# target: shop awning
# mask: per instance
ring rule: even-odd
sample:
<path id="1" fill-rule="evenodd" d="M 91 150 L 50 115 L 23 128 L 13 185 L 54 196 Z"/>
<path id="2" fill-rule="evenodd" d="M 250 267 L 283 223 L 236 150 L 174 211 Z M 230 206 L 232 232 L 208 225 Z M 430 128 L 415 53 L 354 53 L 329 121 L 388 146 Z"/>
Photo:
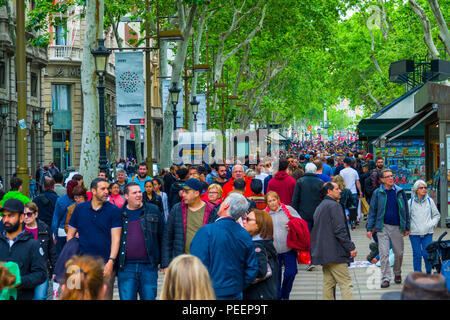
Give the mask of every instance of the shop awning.
<path id="1" fill-rule="evenodd" d="M 267 137 L 269 140 L 280 141 L 287 141 L 288 139 L 280 134 L 276 131 L 272 131 L 272 133 L 271 131 Z"/>
<path id="2" fill-rule="evenodd" d="M 409 119 L 408 119 L 391 129 L 384 133 L 378 138 L 372 142 L 375 145 L 379 145 L 384 139 L 384 143 L 391 141 L 402 135 L 403 135 L 412 130 L 418 125 L 437 111 L 437 105 L 433 105 L 431 109 L 428 108 L 418 113 Z M 397 133 L 394 135 L 391 134 Z M 390 137 L 387 136 L 391 135 Z"/>

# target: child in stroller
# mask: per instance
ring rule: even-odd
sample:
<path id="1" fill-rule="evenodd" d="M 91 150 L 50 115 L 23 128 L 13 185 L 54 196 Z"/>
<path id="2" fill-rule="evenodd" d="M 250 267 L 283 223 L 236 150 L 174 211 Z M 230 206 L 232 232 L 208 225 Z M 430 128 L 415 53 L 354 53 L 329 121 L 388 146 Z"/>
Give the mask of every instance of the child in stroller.
<path id="1" fill-rule="evenodd" d="M 433 242 L 428 245 L 426 249 L 428 254 L 428 260 L 432 266 L 437 272 L 442 274 L 446 279 L 447 284 L 447 288 L 450 293 L 450 240 L 441 241 L 448 234 L 445 231 L 438 239 L 438 240 Z"/>

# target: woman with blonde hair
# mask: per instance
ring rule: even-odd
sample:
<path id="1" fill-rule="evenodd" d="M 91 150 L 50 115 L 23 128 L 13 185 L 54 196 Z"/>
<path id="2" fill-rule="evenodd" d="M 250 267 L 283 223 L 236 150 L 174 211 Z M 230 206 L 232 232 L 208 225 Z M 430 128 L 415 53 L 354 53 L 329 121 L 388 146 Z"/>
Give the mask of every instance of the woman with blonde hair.
<path id="1" fill-rule="evenodd" d="M 265 198 L 267 207 L 266 209 L 269 213 L 273 223 L 273 243 L 277 253 L 278 263 L 278 300 L 288 300 L 290 295 L 295 278 L 298 272 L 297 263 L 297 252 L 293 249 L 286 246 L 288 233 L 287 225 L 289 221 L 288 212 L 292 217 L 301 218 L 297 211 L 293 207 L 281 203 L 279 195 L 273 191 L 266 192 Z M 281 271 L 284 265 L 284 272 Z"/>
<path id="2" fill-rule="evenodd" d="M 209 185 L 207 190 L 208 200 L 206 200 L 215 205 L 216 207 L 220 205 L 221 203 L 221 199 L 223 192 L 222 188 L 219 184 L 215 183 L 213 183 Z"/>
<path id="3" fill-rule="evenodd" d="M 173 259 L 166 272 L 161 295 L 161 300 L 214 300 L 216 299 L 208 271 L 199 258 L 195 256 L 187 254 L 182 254 Z"/>
<path id="4" fill-rule="evenodd" d="M 65 281 L 62 285 L 62 293 L 61 300 L 102 300 L 104 299 L 107 287 L 104 283 L 104 275 L 103 277 L 104 264 L 102 259 L 97 259 L 87 255 L 82 256 L 75 256 L 66 263 Z"/>

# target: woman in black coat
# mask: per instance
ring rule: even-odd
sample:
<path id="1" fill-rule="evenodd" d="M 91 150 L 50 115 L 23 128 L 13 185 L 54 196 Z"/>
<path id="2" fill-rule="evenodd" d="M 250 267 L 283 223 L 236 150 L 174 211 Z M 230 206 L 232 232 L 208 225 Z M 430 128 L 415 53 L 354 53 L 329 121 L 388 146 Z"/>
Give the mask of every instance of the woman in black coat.
<path id="1" fill-rule="evenodd" d="M 252 210 L 244 221 L 244 227 L 249 232 L 252 237 L 258 262 L 258 275 L 254 282 L 243 291 L 243 300 L 276 300 L 278 296 L 278 260 L 276 251 L 273 242 L 273 223 L 269 213 L 263 210 L 253 209 Z"/>
<path id="2" fill-rule="evenodd" d="M 161 196 L 157 195 L 155 191 L 153 189 L 153 184 L 151 180 L 145 182 L 145 192 L 143 195 L 143 202 L 148 202 L 154 204 L 159 208 L 162 213 L 164 213 L 164 209 L 162 200 Z"/>
<path id="3" fill-rule="evenodd" d="M 42 221 L 38 219 L 38 208 L 36 204 L 32 202 L 25 204 L 24 212 L 25 216 L 24 222 L 26 231 L 30 232 L 39 243 L 40 247 L 39 252 L 44 258 L 47 267 L 48 277 L 44 282 L 35 288 L 35 293 L 34 300 L 46 300 L 48 296 L 48 288 L 49 280 L 52 276 L 57 258 L 56 248 L 52 239 L 48 226 Z"/>

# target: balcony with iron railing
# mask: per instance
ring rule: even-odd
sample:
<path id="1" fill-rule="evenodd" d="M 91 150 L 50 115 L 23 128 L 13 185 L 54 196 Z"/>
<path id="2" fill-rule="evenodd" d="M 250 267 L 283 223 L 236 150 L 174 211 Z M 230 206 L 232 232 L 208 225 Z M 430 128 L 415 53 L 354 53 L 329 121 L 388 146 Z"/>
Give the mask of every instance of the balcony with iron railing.
<path id="1" fill-rule="evenodd" d="M 48 48 L 48 59 L 51 61 L 74 61 L 81 62 L 82 54 L 82 49 L 77 47 L 64 45 L 49 45 Z"/>

